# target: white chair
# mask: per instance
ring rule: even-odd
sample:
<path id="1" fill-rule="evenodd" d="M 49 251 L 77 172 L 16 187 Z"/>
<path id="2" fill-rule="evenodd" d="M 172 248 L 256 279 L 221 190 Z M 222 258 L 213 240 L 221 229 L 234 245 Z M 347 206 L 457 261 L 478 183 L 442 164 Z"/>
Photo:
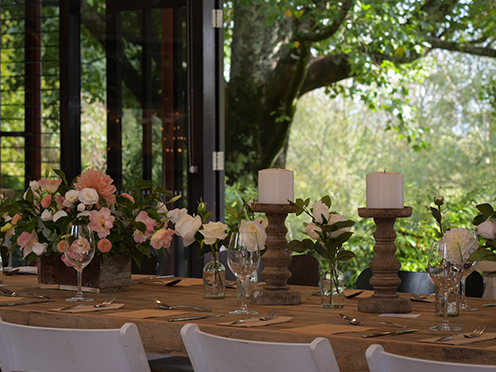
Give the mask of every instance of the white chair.
<path id="1" fill-rule="evenodd" d="M 181 335 L 195 372 L 260 372 L 264 371 L 277 372 L 299 371 L 312 372 L 340 372 L 329 340 L 322 338 L 316 338 L 311 344 L 293 343 L 277 343 L 252 341 L 229 338 L 212 335 L 200 331 L 196 324 L 186 324 L 181 330 Z"/>
<path id="2" fill-rule="evenodd" d="M 124 324 L 120 329 L 69 329 L 38 327 L 19 325 L 5 322 L 0 319 L 0 366 L 2 372 L 21 371 L 54 372 L 108 372 L 112 371 L 127 372 L 150 372 L 150 370 L 139 333 L 135 324 L 129 323 Z"/>
<path id="3" fill-rule="evenodd" d="M 496 371 L 496 366 L 471 364 L 453 363 L 419 359 L 401 356 L 385 352 L 382 346 L 374 343 L 373 345 L 369 346 L 366 352 L 366 357 L 370 372 L 394 372 L 398 371 L 419 372 L 481 372 Z"/>

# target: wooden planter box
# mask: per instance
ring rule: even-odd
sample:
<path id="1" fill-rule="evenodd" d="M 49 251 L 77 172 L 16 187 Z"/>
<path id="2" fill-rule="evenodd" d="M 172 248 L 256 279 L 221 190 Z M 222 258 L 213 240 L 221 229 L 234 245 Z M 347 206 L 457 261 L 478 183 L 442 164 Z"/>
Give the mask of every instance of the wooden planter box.
<path id="1" fill-rule="evenodd" d="M 106 258 L 102 263 L 99 257 L 95 257 L 83 271 L 82 278 L 82 290 L 88 292 L 111 292 L 128 290 L 131 284 L 131 257 L 125 255 Z M 42 255 L 39 260 L 38 279 L 41 288 L 50 289 L 73 290 L 77 290 L 77 275 L 76 270 L 71 267 L 67 267 L 61 259 L 61 254 L 53 254 L 49 256 Z"/>

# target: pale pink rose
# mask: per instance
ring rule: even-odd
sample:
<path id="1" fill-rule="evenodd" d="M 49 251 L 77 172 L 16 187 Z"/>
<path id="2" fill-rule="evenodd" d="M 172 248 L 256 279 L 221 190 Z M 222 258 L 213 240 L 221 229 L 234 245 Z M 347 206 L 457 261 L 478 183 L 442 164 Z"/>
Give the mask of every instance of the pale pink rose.
<path id="1" fill-rule="evenodd" d="M 336 223 L 341 221 L 345 221 L 346 219 L 345 217 L 336 213 L 332 213 L 329 218 L 328 225 L 332 225 Z M 347 227 L 332 232 L 330 236 L 330 237 L 334 239 L 336 238 L 343 233 L 346 232 L 350 231 L 351 227 Z"/>
<path id="2" fill-rule="evenodd" d="M 210 222 L 203 225 L 203 229 L 199 231 L 204 237 L 204 243 L 208 245 L 212 245 L 218 240 L 222 240 L 226 238 L 227 234 L 226 230 L 228 226 L 221 222 Z"/>
<path id="3" fill-rule="evenodd" d="M 52 194 L 56 192 L 58 188 L 62 181 L 61 179 L 57 180 L 52 180 L 44 178 L 42 178 L 39 182 L 39 186 L 44 190 L 47 192 Z"/>
<path id="4" fill-rule="evenodd" d="M 90 243 L 86 238 L 82 237 L 73 241 L 69 248 L 65 249 L 65 255 L 71 260 L 78 262 L 82 262 L 88 254 L 91 248 Z"/>
<path id="5" fill-rule="evenodd" d="M 69 246 L 69 244 L 67 240 L 61 240 L 57 245 L 57 250 L 61 253 L 63 253 L 65 249 L 67 249 Z"/>
<path id="6" fill-rule="evenodd" d="M 175 233 L 183 238 L 184 246 L 188 246 L 192 244 L 195 240 L 195 235 L 198 230 L 202 224 L 201 217 L 199 216 L 193 217 L 189 215 L 185 215 L 187 216 L 180 220 L 175 224 Z"/>
<path id="7" fill-rule="evenodd" d="M 146 241 L 147 239 L 147 238 L 144 233 L 137 229 L 136 229 L 133 234 L 133 238 L 136 243 L 142 243 Z"/>
<path id="8" fill-rule="evenodd" d="M 242 233 L 251 232 L 256 234 L 259 249 L 263 249 L 267 238 L 267 235 L 265 231 L 265 227 L 263 225 L 263 220 L 253 221 L 248 221 L 242 220 L 239 227 L 239 232 Z M 249 245 L 250 248 L 254 249 L 254 242 Z"/>
<path id="9" fill-rule="evenodd" d="M 305 229 L 308 236 L 313 239 L 318 240 L 320 237 L 317 232 L 322 232 L 322 229 L 313 223 L 309 223 L 306 227 Z"/>
<path id="10" fill-rule="evenodd" d="M 323 216 L 327 221 L 329 218 L 329 210 L 326 204 L 325 204 L 321 201 L 317 201 L 313 204 L 312 211 L 314 220 L 318 223 L 322 224 L 323 222 Z"/>
<path id="11" fill-rule="evenodd" d="M 51 221 L 53 218 L 53 216 L 51 212 L 47 209 L 43 211 L 41 215 L 41 219 L 44 221 Z"/>
<path id="12" fill-rule="evenodd" d="M 57 210 L 61 210 L 63 206 L 64 199 L 65 198 L 60 195 L 56 194 L 55 197 L 56 204 L 57 206 Z"/>
<path id="13" fill-rule="evenodd" d="M 104 238 L 106 239 L 102 239 L 99 241 L 97 246 L 99 250 L 103 253 L 105 253 L 110 252 L 110 251 L 112 248 L 112 244 L 109 239 Z"/>
<path id="14" fill-rule="evenodd" d="M 44 208 L 48 208 L 50 206 L 52 199 L 52 195 L 48 194 L 49 195 L 44 196 L 41 201 L 41 206 Z"/>
<path id="15" fill-rule="evenodd" d="M 38 191 L 40 187 L 40 186 L 38 181 L 30 181 L 29 183 L 29 187 L 30 187 L 32 191 Z"/>
<path id="16" fill-rule="evenodd" d="M 181 209 L 177 209 L 177 208 L 167 212 L 167 217 L 175 224 L 176 224 L 181 220 L 187 216 L 189 216 L 187 213 L 187 209 L 183 208 Z"/>
<path id="17" fill-rule="evenodd" d="M 23 253 L 23 257 L 25 258 L 26 256 L 32 252 L 33 247 L 34 243 L 38 242 L 38 238 L 36 233 L 33 229 L 32 233 L 27 232 L 27 231 L 22 233 L 18 238 L 17 241 L 18 246 L 19 245 L 20 249 Z"/>
<path id="18" fill-rule="evenodd" d="M 482 238 L 491 240 L 496 238 L 496 223 L 493 218 L 489 218 L 484 222 L 480 224 L 476 227 L 477 231 L 477 234 L 481 236 Z"/>
<path id="19" fill-rule="evenodd" d="M 46 243 L 35 242 L 33 245 L 32 250 L 35 254 L 39 256 L 46 252 L 46 251 L 48 244 Z"/>
<path id="20" fill-rule="evenodd" d="M 170 247 L 171 241 L 174 234 L 174 231 L 170 229 L 160 229 L 155 233 L 152 235 L 150 242 L 151 246 L 155 249 L 166 248 Z"/>
<path id="21" fill-rule="evenodd" d="M 148 239 L 153 234 L 153 230 L 157 223 L 154 219 L 150 218 L 147 212 L 145 211 L 140 211 L 135 220 L 138 222 L 140 222 L 144 223 L 146 227 L 145 235 Z"/>
<path id="22" fill-rule="evenodd" d="M 88 226 L 94 231 L 97 232 L 100 239 L 104 238 L 110 234 L 110 230 L 113 226 L 113 224 L 115 217 L 111 215 L 110 209 L 105 207 L 98 211 L 95 210 L 91 211 L 89 218 L 90 222 Z"/>
<path id="23" fill-rule="evenodd" d="M 122 193 L 121 195 L 132 202 L 134 204 L 135 201 L 133 197 L 130 195 L 126 193 Z"/>

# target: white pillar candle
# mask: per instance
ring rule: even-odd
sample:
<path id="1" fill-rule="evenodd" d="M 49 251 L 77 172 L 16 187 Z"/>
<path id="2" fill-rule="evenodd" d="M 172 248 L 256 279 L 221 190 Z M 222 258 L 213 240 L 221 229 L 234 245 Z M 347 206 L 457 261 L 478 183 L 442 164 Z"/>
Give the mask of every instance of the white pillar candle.
<path id="1" fill-rule="evenodd" d="M 258 174 L 258 203 L 275 204 L 289 204 L 288 200 L 294 201 L 294 172 L 289 170 L 281 169 L 266 169 L 264 170 L 260 170 Z"/>
<path id="2" fill-rule="evenodd" d="M 366 174 L 366 204 L 367 208 L 404 208 L 403 181 L 403 175 L 399 173 L 387 172 L 377 172 L 373 173 Z"/>

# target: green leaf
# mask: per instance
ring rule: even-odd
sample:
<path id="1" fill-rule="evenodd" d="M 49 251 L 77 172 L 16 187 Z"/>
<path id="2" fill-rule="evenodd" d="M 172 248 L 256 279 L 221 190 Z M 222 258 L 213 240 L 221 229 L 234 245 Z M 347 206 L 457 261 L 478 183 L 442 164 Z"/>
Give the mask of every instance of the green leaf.
<path id="1" fill-rule="evenodd" d="M 469 260 L 474 261 L 496 261 L 496 254 L 490 250 L 484 249 L 478 249 L 470 255 Z"/>
<path id="2" fill-rule="evenodd" d="M 172 192 L 165 188 L 161 187 L 157 187 L 153 190 L 155 191 L 166 196 L 172 196 Z M 178 198 L 182 197 L 180 196 L 176 197 Z"/>
<path id="3" fill-rule="evenodd" d="M 329 195 L 324 195 L 326 196 L 322 197 L 321 201 L 330 209 L 332 205 L 332 203 L 331 199 Z"/>
<path id="4" fill-rule="evenodd" d="M 473 219 L 472 223 L 477 226 L 478 225 L 486 221 L 489 217 L 485 215 L 481 214 L 479 214 Z"/>
<path id="5" fill-rule="evenodd" d="M 149 180 L 143 180 L 138 182 L 133 186 L 140 189 L 145 189 L 154 187 L 153 186 L 153 182 Z"/>
<path id="6" fill-rule="evenodd" d="M 483 203 L 483 204 L 476 205 L 476 208 L 483 214 L 489 217 L 490 216 L 491 216 L 495 213 L 493 208 L 490 204 L 486 203 Z"/>
<path id="7" fill-rule="evenodd" d="M 337 257 L 337 259 L 340 261 L 348 261 L 352 259 L 357 257 L 355 253 L 349 250 L 346 250 L 342 249 L 338 252 Z"/>
<path id="8" fill-rule="evenodd" d="M 430 208 L 433 216 L 438 223 L 442 222 L 441 221 L 441 215 L 438 209 L 434 207 L 431 206 Z"/>
<path id="9" fill-rule="evenodd" d="M 299 253 L 302 253 L 306 251 L 308 249 L 302 241 L 294 240 L 293 240 L 287 244 L 286 248 L 291 251 Z"/>
<path id="10" fill-rule="evenodd" d="M 53 169 L 54 173 L 60 178 L 63 180 L 64 184 L 67 184 L 66 176 L 64 172 L 62 170 L 58 169 Z"/>

